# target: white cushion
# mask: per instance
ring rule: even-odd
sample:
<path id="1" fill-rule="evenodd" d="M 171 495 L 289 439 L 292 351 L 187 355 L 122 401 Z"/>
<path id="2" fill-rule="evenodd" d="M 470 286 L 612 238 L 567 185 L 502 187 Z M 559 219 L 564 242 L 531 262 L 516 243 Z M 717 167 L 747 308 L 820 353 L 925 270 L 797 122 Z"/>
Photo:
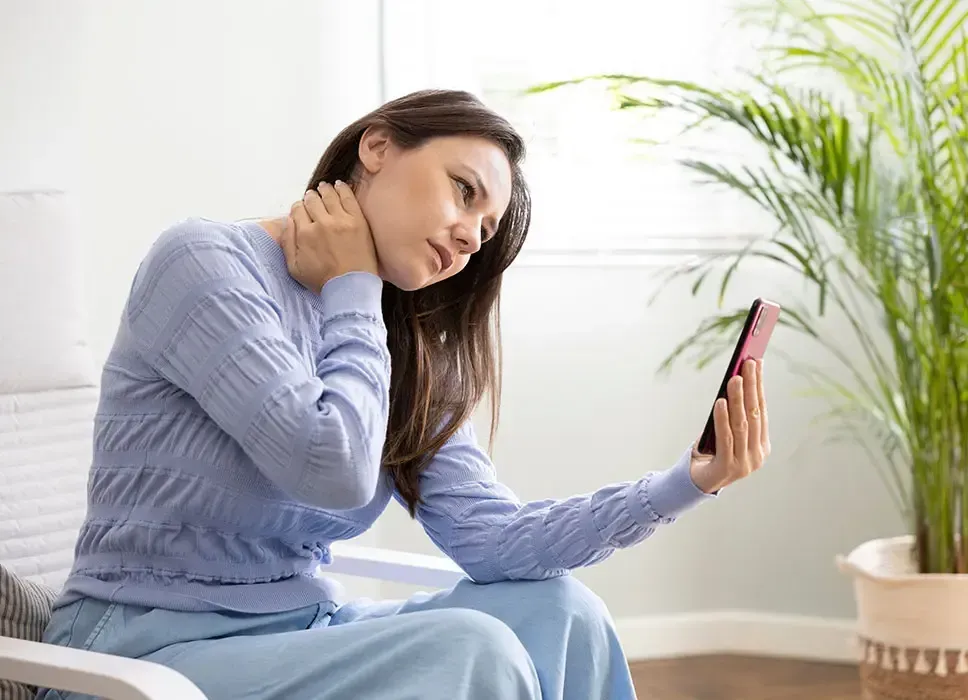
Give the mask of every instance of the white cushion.
<path id="1" fill-rule="evenodd" d="M 30 581 L 46 584 L 56 589 L 61 588 L 73 561 L 75 540 L 86 509 L 86 482 L 91 460 L 93 421 L 98 399 L 97 388 L 82 388 L 13 395 L 0 395 L 0 560 L 6 568 Z"/>
<path id="2" fill-rule="evenodd" d="M 0 193 L 0 350 L 0 394 L 94 385 L 97 377 L 87 337 L 86 311 L 84 305 L 78 221 L 75 208 L 64 193 L 57 191 Z"/>

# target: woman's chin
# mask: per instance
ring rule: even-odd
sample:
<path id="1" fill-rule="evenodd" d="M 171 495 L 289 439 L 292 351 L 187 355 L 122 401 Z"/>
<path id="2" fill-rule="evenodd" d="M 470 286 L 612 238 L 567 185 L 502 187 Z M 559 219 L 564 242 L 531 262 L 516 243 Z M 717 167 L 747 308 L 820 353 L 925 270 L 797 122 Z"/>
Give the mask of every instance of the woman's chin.
<path id="1" fill-rule="evenodd" d="M 393 269 L 381 270 L 381 276 L 386 281 L 403 291 L 415 291 L 430 285 L 434 278 L 427 269 L 417 269 L 415 266 L 398 269 Z"/>

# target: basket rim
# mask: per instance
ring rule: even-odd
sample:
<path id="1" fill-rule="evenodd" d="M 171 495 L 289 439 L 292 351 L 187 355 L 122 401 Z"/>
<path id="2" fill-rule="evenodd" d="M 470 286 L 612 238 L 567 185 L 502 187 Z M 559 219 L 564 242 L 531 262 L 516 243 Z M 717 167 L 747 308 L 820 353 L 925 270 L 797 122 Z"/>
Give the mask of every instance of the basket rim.
<path id="1" fill-rule="evenodd" d="M 836 559 L 838 566 L 844 573 L 858 577 L 885 583 L 946 582 L 968 584 L 968 574 L 903 572 L 889 573 L 875 570 L 871 564 L 886 552 L 912 548 L 915 542 L 913 535 L 902 535 L 900 536 L 870 539 L 858 545 L 846 556 L 838 555 Z"/>

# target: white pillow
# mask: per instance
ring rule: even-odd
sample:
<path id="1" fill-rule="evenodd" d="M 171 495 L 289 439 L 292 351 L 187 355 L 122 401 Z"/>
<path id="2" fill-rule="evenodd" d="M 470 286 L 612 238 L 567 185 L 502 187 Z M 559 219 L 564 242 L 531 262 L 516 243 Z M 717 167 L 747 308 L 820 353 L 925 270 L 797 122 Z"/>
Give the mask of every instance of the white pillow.
<path id="1" fill-rule="evenodd" d="M 95 385 L 97 376 L 89 345 L 83 292 L 78 217 L 74 207 L 65 193 L 58 191 L 0 193 L 0 394 Z"/>

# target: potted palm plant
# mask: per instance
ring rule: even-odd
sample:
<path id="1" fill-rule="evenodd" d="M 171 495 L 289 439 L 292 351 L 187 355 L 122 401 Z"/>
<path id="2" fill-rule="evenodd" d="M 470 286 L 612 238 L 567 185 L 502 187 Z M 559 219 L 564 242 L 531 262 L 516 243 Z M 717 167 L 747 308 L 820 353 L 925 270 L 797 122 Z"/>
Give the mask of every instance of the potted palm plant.
<path id="1" fill-rule="evenodd" d="M 865 542 L 837 562 L 853 579 L 862 652 L 861 677 L 868 698 L 968 698 L 968 250 L 968 4 L 963 0 L 796 0 L 772 0 L 765 5 L 741 7 L 742 21 L 770 31 L 757 68 L 728 88 L 640 75 L 596 75 L 537 86 L 529 92 L 550 91 L 579 82 L 604 81 L 618 109 L 652 119 L 659 115 L 685 118 L 687 132 L 700 128 L 731 130 L 762 155 L 737 165 L 709 153 L 679 161 L 704 183 L 729 189 L 766 213 L 774 231 L 739 250 L 714 256 L 670 273 L 692 279 L 692 293 L 718 283 L 720 303 L 736 271 L 754 259 L 804 279 L 813 294 L 782 300 L 785 324 L 834 358 L 842 371 L 835 375 L 810 367 L 811 382 L 823 390 L 837 427 L 868 447 L 875 466 L 882 470 L 910 528 L 909 536 Z M 747 310 L 723 310 L 708 318 L 667 357 L 665 368 L 695 348 L 704 348 L 693 360 L 703 364 L 733 343 Z M 835 312 L 851 331 L 853 352 L 818 330 L 820 316 Z"/>

